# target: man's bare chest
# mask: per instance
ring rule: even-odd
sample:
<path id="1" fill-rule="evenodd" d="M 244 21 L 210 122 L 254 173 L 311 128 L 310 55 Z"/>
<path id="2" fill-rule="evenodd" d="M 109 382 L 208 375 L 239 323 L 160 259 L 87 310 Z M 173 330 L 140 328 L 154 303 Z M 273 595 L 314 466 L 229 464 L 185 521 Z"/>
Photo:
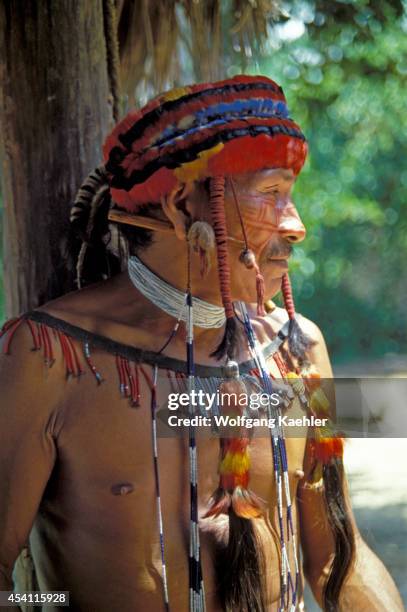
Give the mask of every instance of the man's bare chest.
<path id="1" fill-rule="evenodd" d="M 61 412 L 61 423 L 57 440 L 58 450 L 57 463 L 46 493 L 47 499 L 58 504 L 64 504 L 69 514 L 79 516 L 102 514 L 116 516 L 118 521 L 124 520 L 125 515 L 149 511 L 155 502 L 156 484 L 154 476 L 151 395 L 149 384 L 144 376 L 140 376 L 140 405 L 135 408 L 127 398 L 120 396 L 114 364 L 104 363 L 105 382 L 97 387 L 89 375 L 81 379 L 68 381 L 66 401 Z M 189 499 L 189 463 L 187 430 L 170 432 L 168 427 L 160 427 L 160 414 L 168 415 L 167 404 L 168 395 L 174 387 L 169 384 L 167 372 L 163 372 L 159 377 L 157 389 L 157 441 L 159 476 L 162 501 L 165 512 L 188 515 Z M 250 449 L 250 486 L 272 509 L 276 503 L 273 460 L 271 450 L 270 431 L 264 427 L 254 431 Z M 199 507 L 204 511 L 218 482 L 219 434 L 206 427 L 197 431 Z M 305 443 L 303 439 L 287 438 L 287 447 L 290 478 L 294 492 L 298 481 L 295 470 L 302 469 Z M 147 365 L 144 369 L 148 379 L 152 372 Z"/>

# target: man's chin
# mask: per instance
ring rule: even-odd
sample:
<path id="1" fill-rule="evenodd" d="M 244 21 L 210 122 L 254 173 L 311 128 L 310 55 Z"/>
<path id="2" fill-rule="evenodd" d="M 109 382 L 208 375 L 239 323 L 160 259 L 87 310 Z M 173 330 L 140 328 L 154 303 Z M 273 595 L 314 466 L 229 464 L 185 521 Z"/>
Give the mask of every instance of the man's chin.
<path id="1" fill-rule="evenodd" d="M 285 258 L 280 260 L 274 260 L 267 263 L 263 266 L 261 266 L 261 271 L 265 279 L 266 278 L 272 279 L 275 278 L 281 278 L 283 274 L 288 271 L 288 262 Z"/>
<path id="2" fill-rule="evenodd" d="M 266 293 L 271 290 L 274 291 L 278 291 L 281 286 L 282 280 L 283 275 L 288 271 L 288 268 L 283 268 L 279 270 L 275 269 L 263 272 L 263 276 L 266 290 Z M 277 289 L 274 288 L 277 287 Z"/>
<path id="3" fill-rule="evenodd" d="M 265 291 L 265 296 L 264 301 L 274 298 L 281 291 L 282 277 L 288 270 L 288 264 L 286 259 L 269 262 L 259 268 L 264 279 Z M 232 301 L 241 301 L 247 303 L 257 303 L 257 296 L 255 276 L 255 271 L 253 270 L 244 270 L 244 274 L 239 274 L 232 278 Z"/>
<path id="4" fill-rule="evenodd" d="M 266 299 L 271 299 L 281 290 L 282 278 L 285 273 L 288 272 L 288 267 L 289 266 L 285 265 L 278 268 L 273 266 L 268 269 L 267 268 L 262 271 L 265 287 L 265 291 Z"/>
<path id="5" fill-rule="evenodd" d="M 275 278 L 268 278 L 265 284 L 265 290 L 264 303 L 268 300 L 272 299 L 281 291 L 282 273 L 279 277 Z M 257 294 L 254 290 L 253 292 L 236 292 L 236 294 L 232 294 L 232 301 L 241 301 L 250 304 L 250 303 L 257 304 Z"/>

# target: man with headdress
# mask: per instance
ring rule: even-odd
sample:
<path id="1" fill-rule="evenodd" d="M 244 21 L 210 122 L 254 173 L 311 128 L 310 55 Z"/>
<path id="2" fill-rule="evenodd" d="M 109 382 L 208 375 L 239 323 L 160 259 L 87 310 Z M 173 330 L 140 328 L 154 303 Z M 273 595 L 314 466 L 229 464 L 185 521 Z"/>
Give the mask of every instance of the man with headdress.
<path id="1" fill-rule="evenodd" d="M 104 145 L 105 163 L 84 182 L 72 211 L 71 222 L 81 241 L 77 265 L 79 287 L 89 285 L 7 323 L 3 331 L 1 436 L 0 563 L 3 589 L 11 588 L 12 565 L 29 537 L 39 591 L 70 591 L 70 607 L 75 610 L 208 610 L 249 611 L 301 609 L 304 574 L 323 609 L 400 610 L 401 602 L 389 574 L 359 536 L 350 509 L 342 467 L 343 444 L 329 425 L 330 407 L 321 379 L 333 377 L 323 337 L 314 324 L 295 313 L 287 262 L 294 244 L 303 239 L 306 233 L 290 194 L 308 152 L 303 134 L 289 116 L 282 88 L 266 77 L 239 76 L 222 82 L 186 87 L 164 94 L 120 121 Z M 255 389 L 269 398 L 261 413 L 277 426 L 263 428 L 253 436 L 243 424 L 205 436 L 192 424 L 194 416 L 227 414 L 242 423 L 253 415 L 250 404 L 212 402 L 209 408 L 192 402 L 193 392 L 250 397 Z M 160 437 L 169 394 L 188 392 L 186 437 Z M 278 419 L 284 415 L 320 418 L 308 436 L 289 437 Z M 281 290 L 285 308 L 278 308 L 269 300 Z"/>

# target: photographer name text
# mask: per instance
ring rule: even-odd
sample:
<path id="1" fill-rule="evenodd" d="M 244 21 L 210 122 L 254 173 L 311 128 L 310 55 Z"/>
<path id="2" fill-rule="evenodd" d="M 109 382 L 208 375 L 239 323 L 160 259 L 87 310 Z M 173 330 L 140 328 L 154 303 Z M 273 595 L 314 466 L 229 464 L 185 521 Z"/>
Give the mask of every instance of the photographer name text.
<path id="1" fill-rule="evenodd" d="M 255 427 L 267 427 L 271 429 L 278 427 L 321 427 L 326 426 L 328 422 L 328 418 L 317 418 L 312 415 L 295 418 L 284 415 L 280 415 L 276 418 L 272 417 L 268 418 L 264 417 L 255 418 L 247 417 L 244 415 L 233 417 L 229 415 L 217 415 L 210 417 L 199 415 L 191 417 L 180 417 L 176 415 L 171 415 L 168 419 L 168 425 L 172 427 L 210 427 L 214 424 L 218 427 L 245 427 L 249 429 Z"/>

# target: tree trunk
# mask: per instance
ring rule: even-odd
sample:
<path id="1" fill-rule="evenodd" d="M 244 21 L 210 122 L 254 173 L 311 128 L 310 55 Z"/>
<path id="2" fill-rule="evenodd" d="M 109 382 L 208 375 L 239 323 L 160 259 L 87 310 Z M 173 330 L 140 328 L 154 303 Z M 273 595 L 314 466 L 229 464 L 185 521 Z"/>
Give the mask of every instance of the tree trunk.
<path id="1" fill-rule="evenodd" d="M 0 3 L 0 121 L 2 140 L 0 155 L 2 164 L 4 209 L 4 258 L 6 313 L 11 316 L 37 306 L 72 289 L 72 273 L 66 267 L 64 257 L 69 220 L 69 209 L 80 183 L 101 161 L 101 144 L 110 126 L 111 110 L 107 69 L 102 0 L 87 2 L 60 0 L 56 2 L 29 0 L 6 0 Z"/>

